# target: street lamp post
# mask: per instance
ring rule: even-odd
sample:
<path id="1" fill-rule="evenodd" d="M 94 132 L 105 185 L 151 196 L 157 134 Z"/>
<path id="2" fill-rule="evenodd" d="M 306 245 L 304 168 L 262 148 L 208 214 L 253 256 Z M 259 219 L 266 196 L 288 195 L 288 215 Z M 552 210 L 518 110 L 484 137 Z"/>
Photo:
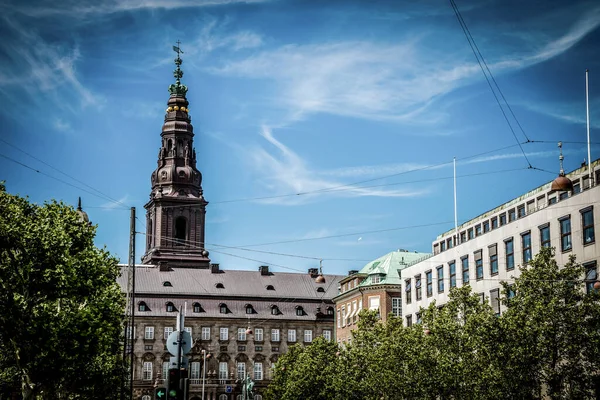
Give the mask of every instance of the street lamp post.
<path id="1" fill-rule="evenodd" d="M 205 386 L 206 366 L 206 358 L 207 354 L 205 349 L 202 350 L 203 360 L 203 364 L 202 383 L 202 400 L 204 400 Z"/>

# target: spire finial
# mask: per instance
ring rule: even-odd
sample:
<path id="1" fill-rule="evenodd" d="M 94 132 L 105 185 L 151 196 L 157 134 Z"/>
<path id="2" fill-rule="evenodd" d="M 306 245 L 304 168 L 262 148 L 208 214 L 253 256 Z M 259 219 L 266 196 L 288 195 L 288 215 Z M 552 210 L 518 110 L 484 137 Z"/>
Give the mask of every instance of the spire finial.
<path id="1" fill-rule="evenodd" d="M 177 42 L 177 46 L 173 46 L 173 50 L 177 53 L 177 57 L 174 61 L 176 66 L 176 68 L 173 73 L 176 80 L 175 84 L 171 84 L 169 87 L 169 91 L 172 95 L 176 95 L 185 96 L 188 90 L 186 86 L 181 84 L 181 79 L 183 75 L 183 72 L 180 67 L 183 62 L 179 55 L 184 53 L 183 52 L 180 47 L 180 43 L 179 39 Z"/>
<path id="2" fill-rule="evenodd" d="M 562 142 L 558 142 L 558 145 L 560 153 L 559 158 L 560 166 L 560 170 L 559 174 L 560 176 L 564 176 L 565 175 L 563 167 L 563 163 L 564 157 L 562 153 Z"/>
<path id="3" fill-rule="evenodd" d="M 78 211 L 82 211 L 81 198 L 82 197 L 78 197 L 78 205 L 77 209 Z"/>

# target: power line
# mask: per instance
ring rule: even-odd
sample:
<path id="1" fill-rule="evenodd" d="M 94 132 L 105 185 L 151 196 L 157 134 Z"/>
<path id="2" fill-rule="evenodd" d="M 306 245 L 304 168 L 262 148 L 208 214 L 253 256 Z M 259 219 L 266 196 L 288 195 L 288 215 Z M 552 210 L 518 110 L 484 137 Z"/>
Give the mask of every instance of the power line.
<path id="1" fill-rule="evenodd" d="M 520 142 L 517 137 L 508 117 L 494 89 L 486 72 L 486 68 L 493 81 L 515 120 L 529 143 L 529 139 L 525 133 L 501 91 L 489 68 L 477 46 L 475 41 L 469 30 L 467 25 L 462 16 L 454 0 L 449 0 L 459 23 L 477 61 L 497 103 L 515 139 L 519 146 L 522 153 L 530 168 L 532 167 L 531 163 L 526 155 Z"/>

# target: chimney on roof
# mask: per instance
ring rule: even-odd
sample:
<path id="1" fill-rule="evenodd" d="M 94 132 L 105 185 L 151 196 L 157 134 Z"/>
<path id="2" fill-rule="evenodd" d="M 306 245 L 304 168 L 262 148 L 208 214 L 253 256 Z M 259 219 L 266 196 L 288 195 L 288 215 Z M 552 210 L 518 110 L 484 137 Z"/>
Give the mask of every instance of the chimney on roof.
<path id="1" fill-rule="evenodd" d="M 353 275 L 358 273 L 358 270 L 349 270 L 348 272 L 348 276 Z"/>
<path id="2" fill-rule="evenodd" d="M 211 263 L 211 273 L 219 273 L 220 271 L 220 265 L 217 263 Z"/>
<path id="3" fill-rule="evenodd" d="M 267 265 L 263 265 L 259 267 L 260 274 L 263 276 L 268 276 L 269 274 L 269 266 Z"/>
<path id="4" fill-rule="evenodd" d="M 309 268 L 308 270 L 308 274 L 309 274 L 311 278 L 315 278 L 319 275 L 319 271 L 318 268 Z"/>

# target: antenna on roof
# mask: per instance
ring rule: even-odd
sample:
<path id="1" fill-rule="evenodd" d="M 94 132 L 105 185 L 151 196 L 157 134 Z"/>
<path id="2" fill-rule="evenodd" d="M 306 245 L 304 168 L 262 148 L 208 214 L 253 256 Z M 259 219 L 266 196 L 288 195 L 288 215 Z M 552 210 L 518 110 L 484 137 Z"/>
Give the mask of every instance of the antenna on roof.
<path id="1" fill-rule="evenodd" d="M 590 187 L 592 187 L 594 182 L 593 181 L 593 175 L 591 169 L 591 162 L 590 137 L 590 128 L 589 105 L 589 92 L 588 79 L 589 71 L 590 70 L 586 69 L 586 110 L 587 132 L 587 140 L 588 162 L 588 171 L 590 183 Z"/>

